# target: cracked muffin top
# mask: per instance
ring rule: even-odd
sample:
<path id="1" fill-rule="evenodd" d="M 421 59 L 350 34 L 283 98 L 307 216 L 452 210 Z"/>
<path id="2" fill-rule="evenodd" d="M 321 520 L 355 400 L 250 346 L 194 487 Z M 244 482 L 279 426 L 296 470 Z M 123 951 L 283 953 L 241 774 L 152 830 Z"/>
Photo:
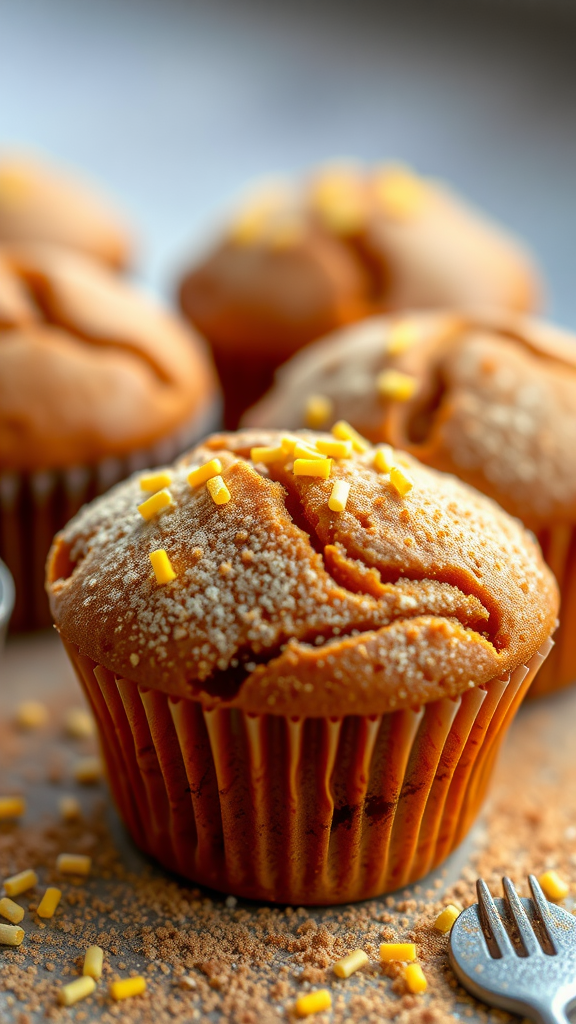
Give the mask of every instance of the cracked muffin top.
<path id="1" fill-rule="evenodd" d="M 172 694 L 196 698 L 208 705 L 223 703 L 256 713 L 321 715 L 374 714 L 456 694 L 504 675 L 528 661 L 555 629 L 558 606 L 557 586 L 530 534 L 491 501 L 450 476 L 433 471 L 403 452 L 370 446 L 343 422 L 330 434 L 247 431 L 212 436 L 169 469 L 150 475 L 138 474 L 82 510 L 55 539 L 48 562 L 47 585 L 55 623 L 64 640 L 118 675 Z"/>
<path id="2" fill-rule="evenodd" d="M 0 248 L 0 470 L 28 471 L 84 465 L 146 447 L 178 430 L 213 401 L 216 393 L 215 375 L 201 340 L 167 310 L 96 262 L 65 249 L 43 244 Z"/>
<path id="3" fill-rule="evenodd" d="M 0 243 L 17 243 L 40 242 L 61 245 L 90 256 L 116 269 L 124 268 L 131 260 L 133 245 L 132 234 L 124 219 L 98 191 L 73 174 L 44 160 L 31 155 L 5 152 L 0 155 Z"/>
<path id="4" fill-rule="evenodd" d="M 305 350 L 278 372 L 274 388 L 244 416 L 245 426 L 299 428 L 313 415 L 323 414 L 327 425 L 342 416 L 374 442 L 389 442 L 437 469 L 455 474 L 498 502 L 535 532 L 553 522 L 573 523 L 576 518 L 576 337 L 547 323 L 508 313 L 471 313 L 412 313 L 396 317 L 375 317 L 347 330 L 339 331 Z"/>
<path id="5" fill-rule="evenodd" d="M 229 425 L 237 426 L 239 415 L 262 394 L 272 379 L 264 380 L 261 363 L 279 365 L 301 348 L 332 330 L 375 313 L 412 308 L 446 308 L 481 304 L 520 311 L 536 309 L 540 304 L 540 278 L 524 246 L 442 183 L 421 177 L 409 168 L 391 165 L 369 167 L 353 164 L 337 164 L 313 170 L 304 180 L 257 186 L 228 222 L 215 244 L 189 267 L 178 288 L 183 312 L 210 342 L 224 374 L 226 362 L 251 354 L 259 359 L 259 373 L 247 376 L 242 389 L 235 392 L 235 374 L 226 395 Z"/>

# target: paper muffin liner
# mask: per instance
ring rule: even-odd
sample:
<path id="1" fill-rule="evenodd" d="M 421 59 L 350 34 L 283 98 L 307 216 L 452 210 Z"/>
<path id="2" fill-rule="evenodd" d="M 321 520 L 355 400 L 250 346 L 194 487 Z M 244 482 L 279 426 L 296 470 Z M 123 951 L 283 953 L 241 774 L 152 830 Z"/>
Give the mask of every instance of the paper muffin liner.
<path id="1" fill-rule="evenodd" d="M 518 706 L 553 644 L 549 639 L 534 657 L 509 675 L 472 688 L 455 698 L 443 698 L 414 709 L 393 711 L 382 715 L 319 718 L 247 713 L 237 709 L 203 706 L 200 701 L 173 697 L 122 678 L 80 653 L 76 646 L 63 641 L 95 715 L 115 802 L 137 845 L 169 869 L 206 886 L 247 898 L 296 904 L 331 904 L 370 898 L 416 881 L 445 859 L 463 839 L 479 811 L 499 746 Z"/>
<path id="2" fill-rule="evenodd" d="M 541 531 L 536 534 L 537 539 L 541 546 L 544 558 L 557 580 L 560 590 L 560 624 L 554 637 L 554 649 L 531 687 L 528 695 L 530 699 L 550 694 L 576 682 L 576 633 L 572 625 L 576 622 L 576 530 L 571 524 L 560 524 Z"/>
<path id="3" fill-rule="evenodd" d="M 57 470 L 48 470 L 29 473 L 0 472 L 0 555 L 12 573 L 16 590 L 16 599 L 11 624 L 12 629 L 37 629 L 52 626 L 52 620 L 45 591 L 45 563 L 53 537 L 82 506 L 137 470 L 169 463 L 188 447 L 218 425 L 221 404 L 215 402 L 174 433 L 161 439 L 150 447 L 136 450 L 123 457 L 108 458 L 96 464 Z"/>

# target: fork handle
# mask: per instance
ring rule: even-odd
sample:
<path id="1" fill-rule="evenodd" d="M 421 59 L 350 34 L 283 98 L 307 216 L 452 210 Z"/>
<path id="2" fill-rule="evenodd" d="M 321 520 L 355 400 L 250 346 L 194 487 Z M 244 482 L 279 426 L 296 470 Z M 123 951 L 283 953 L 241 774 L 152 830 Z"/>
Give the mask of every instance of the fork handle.
<path id="1" fill-rule="evenodd" d="M 569 1018 L 567 1016 L 564 1009 L 556 1006 L 551 1005 L 549 1008 L 541 1008 L 535 1009 L 535 1015 L 534 1020 L 539 1024 L 570 1024 Z"/>

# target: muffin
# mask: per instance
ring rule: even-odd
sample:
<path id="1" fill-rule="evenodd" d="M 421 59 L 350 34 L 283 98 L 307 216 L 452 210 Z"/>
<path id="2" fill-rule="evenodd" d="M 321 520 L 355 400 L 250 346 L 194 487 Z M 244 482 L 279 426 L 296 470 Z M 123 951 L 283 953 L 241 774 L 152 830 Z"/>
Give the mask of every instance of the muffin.
<path id="1" fill-rule="evenodd" d="M 485 304 L 516 310 L 532 310 L 538 302 L 541 282 L 523 246 L 441 184 L 420 178 L 409 169 L 390 166 L 371 169 L 350 166 L 322 169 L 301 185 L 261 187 L 238 212 L 215 245 L 188 270 L 179 287 L 181 310 L 210 342 L 224 389 L 226 426 L 236 427 L 240 414 L 270 387 L 274 370 L 301 347 L 336 328 L 378 312 L 401 309 Z"/>
<path id="2" fill-rule="evenodd" d="M 343 416 L 374 442 L 385 442 L 407 450 L 427 465 L 456 475 L 495 500 L 536 534 L 546 559 L 560 584 L 563 612 L 554 650 L 530 691 L 530 697 L 550 692 L 576 681 L 576 641 L 569 627 L 576 614 L 576 337 L 546 323 L 507 313 L 460 314 L 431 312 L 394 318 L 378 317 L 329 337 L 304 351 L 279 372 L 275 387 L 245 418 L 246 425 L 299 427 L 313 420 L 322 427 Z"/>
<path id="3" fill-rule="evenodd" d="M 4 153 L 0 155 L 0 244 L 37 242 L 57 244 L 68 247 L 90 256 L 116 269 L 124 268 L 130 261 L 133 245 L 132 234 L 121 215 L 95 190 L 67 172 L 43 160 L 27 155 Z"/>
<path id="4" fill-rule="evenodd" d="M 12 626 L 21 629 L 51 624 L 44 588 L 44 563 L 54 534 L 83 504 L 141 466 L 163 462 L 181 452 L 215 425 L 218 405 L 214 371 L 201 341 L 169 312 L 100 265 L 69 250 L 41 245 L 0 249 L 0 557 L 9 565 L 15 580 L 17 596 Z"/>
<path id="5" fill-rule="evenodd" d="M 47 584 L 54 621 L 94 711 L 115 800 L 137 844 L 168 868 L 210 887 L 246 897 L 300 904 L 338 903 L 371 897 L 414 881 L 443 860 L 464 837 L 480 806 L 497 749 L 521 699 L 550 647 L 558 609 L 557 587 L 532 537 L 497 505 L 449 475 L 439 474 L 400 452 L 386 471 L 380 454 L 340 424 L 335 436 L 257 431 L 212 436 L 153 482 L 136 475 L 87 507 L 56 537 L 48 562 Z"/>

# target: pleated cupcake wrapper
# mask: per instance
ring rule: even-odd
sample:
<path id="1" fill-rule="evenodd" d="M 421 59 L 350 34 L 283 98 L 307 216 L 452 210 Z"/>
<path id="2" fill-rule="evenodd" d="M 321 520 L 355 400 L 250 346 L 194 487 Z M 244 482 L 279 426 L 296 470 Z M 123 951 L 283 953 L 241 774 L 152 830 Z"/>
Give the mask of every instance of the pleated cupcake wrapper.
<path id="1" fill-rule="evenodd" d="M 49 470 L 30 473 L 0 472 L 0 556 L 7 564 L 14 578 L 16 590 L 16 602 L 11 624 L 13 629 L 28 629 L 48 627 L 52 622 L 44 587 L 46 559 L 53 537 L 83 505 L 137 470 L 169 463 L 190 445 L 217 426 L 220 405 L 215 403 L 175 433 L 144 449 L 140 449 L 120 458 L 109 458 L 90 466 L 80 466 L 62 470 Z"/>
<path id="2" fill-rule="evenodd" d="M 559 524 L 536 534 L 546 560 L 559 584 L 561 601 L 560 608 L 560 625 L 554 637 L 554 649 L 542 670 L 538 675 L 529 693 L 529 698 L 545 696 L 576 682 L 576 632 L 574 628 L 576 621 L 576 530 L 569 524 Z"/>
<path id="3" fill-rule="evenodd" d="M 95 714 L 111 786 L 118 808 L 138 846 L 170 869 L 206 886 L 244 897 L 297 904 L 337 903 L 369 898 L 412 883 L 443 861 L 463 839 L 479 811 L 499 745 L 519 704 L 553 644 L 548 640 L 526 666 L 520 666 L 509 676 L 420 707 L 364 717 L 311 718 L 249 713 L 170 696 L 118 676 L 80 653 L 76 646 L 64 643 Z"/>

